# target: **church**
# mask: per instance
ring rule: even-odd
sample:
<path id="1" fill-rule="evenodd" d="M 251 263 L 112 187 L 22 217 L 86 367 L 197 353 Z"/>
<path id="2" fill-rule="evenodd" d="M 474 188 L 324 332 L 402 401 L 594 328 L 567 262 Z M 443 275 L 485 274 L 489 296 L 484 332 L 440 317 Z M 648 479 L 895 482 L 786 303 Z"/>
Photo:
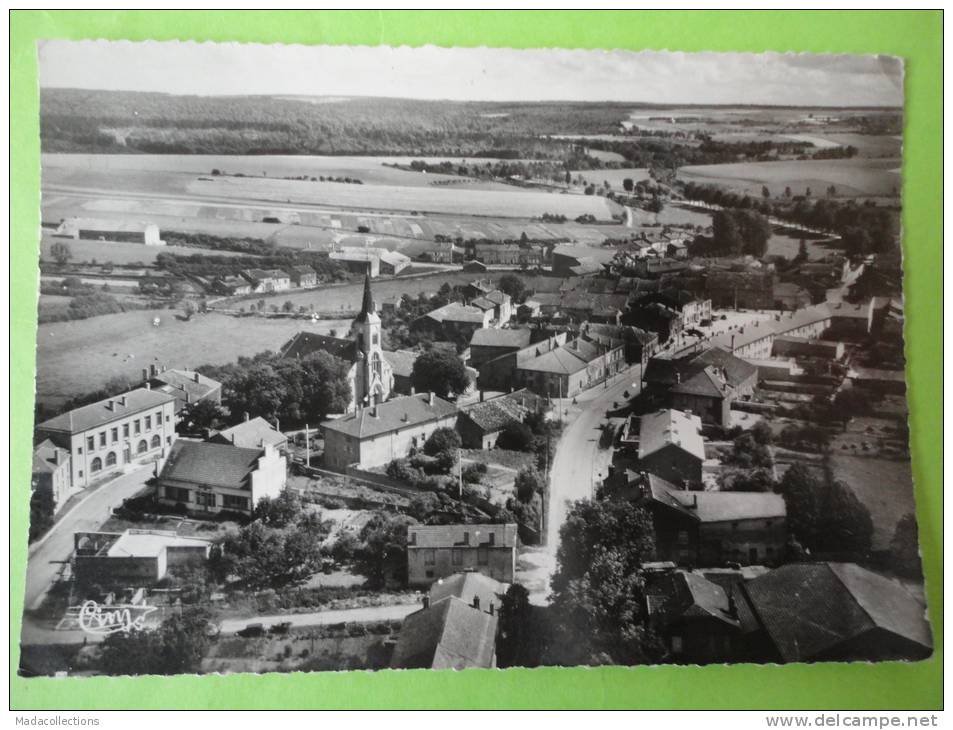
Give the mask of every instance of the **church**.
<path id="1" fill-rule="evenodd" d="M 395 390 L 395 368 L 391 360 L 400 360 L 398 367 L 406 368 L 405 362 L 382 349 L 382 326 L 372 298 L 370 275 L 365 280 L 361 311 L 354 320 L 348 338 L 339 338 L 304 332 L 299 332 L 280 349 L 279 356 L 287 358 L 301 358 L 318 351 L 323 351 L 351 363 L 351 367 L 348 373 L 352 396 L 348 410 L 349 414 L 359 408 L 371 407 L 387 400 Z M 410 373 L 398 373 L 408 380 Z"/>

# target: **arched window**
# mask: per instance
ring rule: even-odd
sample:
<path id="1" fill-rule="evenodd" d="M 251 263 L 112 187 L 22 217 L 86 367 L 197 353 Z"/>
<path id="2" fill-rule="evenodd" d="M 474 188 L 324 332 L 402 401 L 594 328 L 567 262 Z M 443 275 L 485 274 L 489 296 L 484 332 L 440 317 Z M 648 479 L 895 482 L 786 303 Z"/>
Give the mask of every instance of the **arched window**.
<path id="1" fill-rule="evenodd" d="M 151 440 L 151 448 L 155 449 L 161 447 L 161 439 L 159 435 L 154 435 Z"/>
<path id="2" fill-rule="evenodd" d="M 102 461 L 100 457 L 96 457 L 92 460 L 90 469 L 92 473 L 98 472 L 102 470 Z"/>
<path id="3" fill-rule="evenodd" d="M 117 462 L 117 457 L 115 452 L 109 452 L 106 457 L 106 466 L 114 466 Z"/>
<path id="4" fill-rule="evenodd" d="M 148 445 L 145 440 L 141 440 L 137 446 L 137 454 L 145 453 L 148 449 Z"/>
<path id="5" fill-rule="evenodd" d="M 371 359 L 372 371 L 374 375 L 380 378 L 382 374 L 382 360 L 380 354 L 377 352 L 373 352 Z"/>

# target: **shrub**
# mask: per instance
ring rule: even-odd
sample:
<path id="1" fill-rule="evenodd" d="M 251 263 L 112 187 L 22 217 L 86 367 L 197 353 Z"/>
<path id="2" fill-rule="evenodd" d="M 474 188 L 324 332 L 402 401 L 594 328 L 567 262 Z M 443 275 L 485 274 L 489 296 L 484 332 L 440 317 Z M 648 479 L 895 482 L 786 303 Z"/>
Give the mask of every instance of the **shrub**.
<path id="1" fill-rule="evenodd" d="M 462 443 L 459 435 L 453 428 L 437 428 L 426 441 L 424 445 L 424 453 L 429 456 L 436 456 L 441 453 L 450 452 L 454 452 L 461 447 Z"/>
<path id="2" fill-rule="evenodd" d="M 525 425 L 517 421 L 513 421 L 506 426 L 501 433 L 497 441 L 497 447 L 503 449 L 519 451 L 528 451 L 532 449 L 534 440 L 532 431 Z"/>
<path id="3" fill-rule="evenodd" d="M 480 483 L 481 479 L 487 472 L 487 468 L 486 464 L 480 463 L 473 463 L 467 465 L 462 471 L 462 477 L 464 482 L 470 484 Z"/>

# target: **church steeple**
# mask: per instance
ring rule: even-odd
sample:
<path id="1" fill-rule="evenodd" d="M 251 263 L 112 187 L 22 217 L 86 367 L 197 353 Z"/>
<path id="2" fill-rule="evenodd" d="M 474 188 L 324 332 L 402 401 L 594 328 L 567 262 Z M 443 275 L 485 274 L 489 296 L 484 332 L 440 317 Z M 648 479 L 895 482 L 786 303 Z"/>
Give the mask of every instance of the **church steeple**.
<path id="1" fill-rule="evenodd" d="M 370 276 L 368 273 L 365 278 L 362 306 L 361 310 L 355 321 L 358 322 L 366 322 L 370 318 L 369 315 L 375 314 L 375 312 L 371 289 Z"/>

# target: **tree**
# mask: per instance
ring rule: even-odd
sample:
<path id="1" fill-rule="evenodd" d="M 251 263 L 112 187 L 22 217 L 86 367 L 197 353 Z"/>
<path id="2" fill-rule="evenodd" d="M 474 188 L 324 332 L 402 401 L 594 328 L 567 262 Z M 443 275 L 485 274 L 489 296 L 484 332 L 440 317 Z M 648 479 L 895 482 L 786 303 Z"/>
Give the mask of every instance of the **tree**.
<path id="1" fill-rule="evenodd" d="M 355 554 L 355 570 L 366 577 L 370 586 L 374 588 L 382 588 L 386 585 L 388 575 L 394 575 L 401 584 L 406 583 L 406 562 L 407 526 L 416 523 L 412 518 L 403 515 L 381 512 L 376 512 L 359 534 L 360 545 Z"/>
<path id="2" fill-rule="evenodd" d="M 759 420 L 749 431 L 755 442 L 760 445 L 770 445 L 773 441 L 773 433 L 769 424 L 763 420 Z"/>
<path id="3" fill-rule="evenodd" d="M 66 244 L 62 242 L 56 242 L 51 247 L 50 252 L 56 263 L 61 266 L 65 266 L 72 258 L 72 252 L 70 247 Z"/>
<path id="4" fill-rule="evenodd" d="M 532 449 L 534 442 L 533 434 L 529 427 L 518 421 L 514 420 L 507 423 L 504 427 L 497 440 L 497 447 L 501 449 L 517 451 L 528 451 Z"/>
<path id="5" fill-rule="evenodd" d="M 289 529 L 272 528 L 256 520 L 225 539 L 222 552 L 222 565 L 220 572 L 226 574 L 233 573 L 248 589 L 281 588 L 303 582 L 317 571 L 321 564 L 321 544 L 327 533 L 327 528 L 307 520 Z"/>
<path id="6" fill-rule="evenodd" d="M 773 466 L 774 461 L 770 449 L 766 443 L 759 442 L 751 431 L 745 431 L 734 440 L 732 450 L 724 459 L 725 463 L 736 465 L 743 468 L 764 467 L 769 468 Z"/>
<path id="7" fill-rule="evenodd" d="M 557 638 L 554 645 L 560 653 L 557 663 L 569 665 L 614 663 L 626 665 L 653 663 L 663 655 L 661 644 L 646 624 L 645 603 L 640 568 L 644 562 L 653 559 L 655 538 L 652 520 L 648 512 L 626 500 L 582 500 L 573 505 L 561 530 L 556 569 L 551 582 L 553 594 L 551 607 Z"/>
<path id="8" fill-rule="evenodd" d="M 276 498 L 262 497 L 254 508 L 253 519 L 260 520 L 265 526 L 280 528 L 286 527 L 294 522 L 302 513 L 301 501 L 296 493 L 286 487 Z"/>
<path id="9" fill-rule="evenodd" d="M 723 209 L 715 212 L 712 218 L 714 244 L 718 251 L 728 255 L 736 255 L 742 251 L 742 243 L 741 233 L 735 216 L 732 211 Z"/>
<path id="10" fill-rule="evenodd" d="M 521 302 L 525 289 L 525 283 L 522 278 L 514 274 L 505 274 L 498 280 L 498 287 L 501 291 L 510 296 L 513 302 L 517 303 Z"/>
<path id="11" fill-rule="evenodd" d="M 634 186 L 634 182 L 632 178 L 623 178 L 623 187 L 624 191 L 629 193 L 633 192 Z"/>
<path id="12" fill-rule="evenodd" d="M 909 577 L 918 577 L 922 575 L 922 570 L 918 539 L 918 530 L 914 513 L 907 513 L 897 523 L 890 547 L 890 553 L 891 563 L 895 571 L 901 575 Z"/>
<path id="13" fill-rule="evenodd" d="M 457 450 L 462 446 L 461 436 L 453 428 L 443 427 L 434 430 L 424 443 L 423 450 L 426 455 L 435 457 L 447 453 L 455 455 Z"/>
<path id="14" fill-rule="evenodd" d="M 762 186 L 761 193 L 763 198 L 766 200 L 770 199 L 771 195 L 769 188 L 766 186 Z"/>
<path id="15" fill-rule="evenodd" d="M 529 602 L 529 594 L 525 587 L 518 583 L 514 583 L 508 588 L 501 601 L 499 616 L 497 646 L 497 665 L 502 668 L 515 666 L 528 667 L 539 666 L 545 650 L 545 639 L 540 614 Z"/>
<path id="16" fill-rule="evenodd" d="M 210 616 L 206 610 L 201 608 L 189 608 L 168 618 L 154 631 L 138 630 L 108 635 L 101 644 L 100 666 L 105 673 L 111 675 L 139 675 L 150 674 L 169 675 L 194 673 L 200 670 L 202 660 L 208 651 L 209 641 L 207 632 Z"/>
<path id="17" fill-rule="evenodd" d="M 294 311 L 294 303 L 290 300 L 286 300 L 282 306 L 282 310 L 287 313 L 290 313 Z"/>
<path id="18" fill-rule="evenodd" d="M 720 491 L 749 492 L 773 492 L 777 485 L 768 469 L 760 468 L 751 470 L 747 469 L 727 469 L 721 472 L 718 477 L 718 483 Z"/>
<path id="19" fill-rule="evenodd" d="M 785 473 L 780 482 L 778 490 L 785 500 L 787 515 L 787 526 L 789 531 L 803 545 L 809 548 L 816 544 L 820 518 L 820 495 L 823 485 L 803 464 L 795 463 Z"/>
<path id="20" fill-rule="evenodd" d="M 456 396 L 466 391 L 470 384 L 470 380 L 463 362 L 455 354 L 441 350 L 431 349 L 421 354 L 414 363 L 411 378 L 413 384 L 417 391 L 422 392 L 432 391 L 443 397 L 449 394 Z"/>
<path id="21" fill-rule="evenodd" d="M 36 540 L 52 526 L 55 505 L 52 490 L 48 488 L 35 488 L 32 492 L 30 502 L 29 542 Z"/>
<path id="22" fill-rule="evenodd" d="M 199 430 L 204 429 L 212 429 L 218 427 L 225 416 L 224 412 L 217 402 L 212 400 L 206 399 L 193 404 L 189 405 L 186 415 L 188 421 L 193 429 Z"/>
<path id="23" fill-rule="evenodd" d="M 545 483 L 541 474 L 535 469 L 531 467 L 525 467 L 518 472 L 514 482 L 514 491 L 518 500 L 524 503 L 531 501 L 536 494 L 540 494 L 544 491 Z"/>

